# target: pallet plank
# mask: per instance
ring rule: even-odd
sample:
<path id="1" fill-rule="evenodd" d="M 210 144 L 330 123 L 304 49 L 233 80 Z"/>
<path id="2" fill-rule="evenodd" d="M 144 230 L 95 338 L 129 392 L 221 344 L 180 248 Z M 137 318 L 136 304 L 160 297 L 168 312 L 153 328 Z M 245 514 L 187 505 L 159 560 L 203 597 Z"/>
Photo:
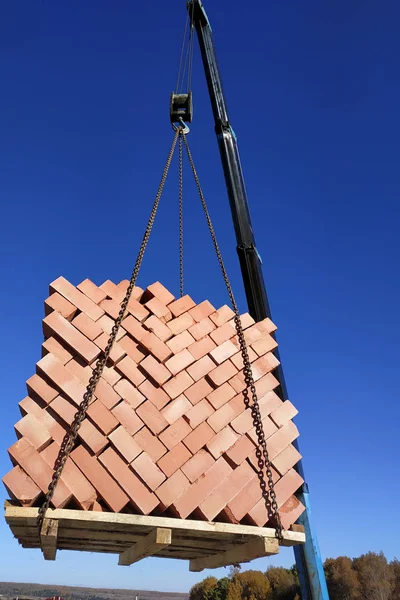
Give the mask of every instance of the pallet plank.
<path id="1" fill-rule="evenodd" d="M 58 531 L 59 525 L 57 520 L 45 518 L 42 527 L 40 535 L 40 541 L 41 547 L 45 560 L 50 560 L 54 561 L 56 559 Z"/>
<path id="2" fill-rule="evenodd" d="M 251 540 L 241 545 L 224 552 L 202 558 L 198 558 L 190 561 L 190 571 L 195 572 L 200 572 L 206 569 L 211 569 L 249 562 L 254 559 L 277 554 L 279 553 L 279 543 L 277 539 L 259 537 Z"/>
<path id="3" fill-rule="evenodd" d="M 118 564 L 122 566 L 128 566 L 141 560 L 144 558 L 155 555 L 171 544 L 172 538 L 172 534 L 171 529 L 161 528 L 156 528 L 147 535 L 147 536 L 120 554 Z"/>

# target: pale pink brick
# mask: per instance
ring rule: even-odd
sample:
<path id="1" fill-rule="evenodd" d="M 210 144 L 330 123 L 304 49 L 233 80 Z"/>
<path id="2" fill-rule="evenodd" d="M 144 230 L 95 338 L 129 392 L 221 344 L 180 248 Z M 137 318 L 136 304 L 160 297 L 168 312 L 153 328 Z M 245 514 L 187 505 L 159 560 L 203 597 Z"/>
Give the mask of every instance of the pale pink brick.
<path id="1" fill-rule="evenodd" d="M 229 380 L 237 374 L 237 370 L 231 361 L 228 360 L 221 364 L 217 367 L 208 372 L 208 379 L 216 386 L 221 385 Z"/>
<path id="2" fill-rule="evenodd" d="M 215 370 L 215 364 L 209 356 L 205 356 L 200 359 L 195 363 L 187 369 L 188 374 L 191 376 L 194 381 L 197 381 Z M 236 371 L 232 364 L 233 369 Z"/>
<path id="3" fill-rule="evenodd" d="M 237 349 L 235 345 L 229 340 L 228 340 L 222 344 L 209 353 L 212 358 L 218 365 L 222 363 L 237 353 Z M 243 369 L 243 364 L 242 367 Z"/>
<path id="4" fill-rule="evenodd" d="M 50 284 L 50 293 L 58 292 L 68 300 L 81 311 L 85 313 L 95 321 L 101 317 L 105 312 L 91 300 L 76 288 L 63 277 L 60 277 Z"/>
<path id="5" fill-rule="evenodd" d="M 192 455 L 186 447 L 180 442 L 175 446 L 167 453 L 158 460 L 158 465 L 168 478 L 175 472 L 183 465 L 188 462 Z"/>
<path id="6" fill-rule="evenodd" d="M 79 355 L 90 364 L 99 356 L 100 352 L 97 346 L 85 336 L 60 314 L 52 311 L 43 321 L 43 329 L 45 337 L 58 336 Z"/>
<path id="7" fill-rule="evenodd" d="M 42 357 L 46 356 L 49 352 L 54 355 L 65 365 L 73 357 L 72 353 L 67 350 L 66 347 L 53 337 L 49 337 L 42 345 Z"/>
<path id="8" fill-rule="evenodd" d="M 195 405 L 202 400 L 209 394 L 213 393 L 213 388 L 207 381 L 205 378 L 202 378 L 189 388 L 185 391 L 185 395 L 190 401 L 192 405 Z"/>
<path id="9" fill-rule="evenodd" d="M 204 338 L 187 347 L 188 349 L 197 361 L 203 357 L 214 349 L 216 348 L 216 344 L 209 336 L 205 336 Z"/>
<path id="10" fill-rule="evenodd" d="M 140 348 L 140 344 L 136 342 L 127 334 L 122 337 L 119 341 L 119 345 L 125 351 L 128 356 L 138 364 L 144 359 L 147 354 Z"/>
<path id="11" fill-rule="evenodd" d="M 142 452 L 132 463 L 132 467 L 134 470 L 150 489 L 151 490 L 155 490 L 162 484 L 165 479 L 165 475 L 146 453 Z"/>
<path id="12" fill-rule="evenodd" d="M 44 304 L 45 312 L 46 316 L 55 311 L 60 314 L 70 322 L 74 316 L 77 312 L 77 308 L 72 304 L 65 298 L 56 292 L 46 299 Z"/>
<path id="13" fill-rule="evenodd" d="M 295 417 L 298 413 L 297 409 L 294 406 L 289 400 L 287 400 L 278 407 L 271 413 L 271 417 L 278 427 L 282 427 L 289 421 Z"/>
<path id="14" fill-rule="evenodd" d="M 226 305 L 222 307 L 214 313 L 210 314 L 210 319 L 214 322 L 217 327 L 222 327 L 225 323 L 229 321 L 234 317 L 234 313 L 233 310 Z"/>
<path id="15" fill-rule="evenodd" d="M 253 425 L 253 421 L 250 409 L 247 409 L 234 419 L 231 424 L 234 430 L 239 434 L 244 435 L 252 429 Z M 263 397 L 258 399 L 261 418 L 264 419 L 282 402 L 274 392 L 270 392 Z M 273 425 L 272 420 L 271 423 Z"/>
<path id="16" fill-rule="evenodd" d="M 192 364 L 195 360 L 194 358 L 186 348 L 180 352 L 176 354 L 166 361 L 165 365 L 172 375 L 176 375 L 180 372 L 185 369 Z"/>
<path id="17" fill-rule="evenodd" d="M 63 391 L 76 405 L 80 404 L 83 398 L 86 388 L 78 379 L 71 374 L 68 370 L 55 356 L 48 354 L 38 362 L 36 366 L 39 372 L 43 372 L 52 382 L 57 387 Z M 28 382 L 32 383 L 32 377 L 27 383 L 28 389 L 29 390 L 30 386 Z M 43 400 L 48 401 L 48 400 L 42 396 Z M 51 396 L 47 396 L 48 399 Z"/>
<path id="18" fill-rule="evenodd" d="M 121 347 L 116 340 L 113 345 L 109 356 L 109 360 L 114 364 L 118 363 L 126 354 L 125 350 Z M 93 342 L 104 352 L 107 346 L 109 341 L 110 335 L 106 333 L 104 333 L 98 337 Z"/>
<path id="19" fill-rule="evenodd" d="M 254 450 L 254 445 L 250 438 L 243 434 L 231 448 L 227 450 L 225 457 L 228 462 L 234 467 L 238 466 L 244 462 L 251 454 Z"/>
<path id="20" fill-rule="evenodd" d="M 110 410 L 120 402 L 121 397 L 102 376 L 96 386 L 95 394 L 100 401 Z"/>
<path id="21" fill-rule="evenodd" d="M 234 327 L 229 323 L 225 323 L 225 324 L 210 333 L 210 336 L 214 342 L 218 345 L 220 345 L 226 341 L 230 339 L 236 335 L 236 331 Z"/>
<path id="22" fill-rule="evenodd" d="M 177 501 L 180 497 L 190 486 L 190 482 L 183 473 L 179 470 L 178 470 L 154 492 L 160 500 L 162 505 L 164 509 L 167 509 L 172 503 Z"/>
<path id="23" fill-rule="evenodd" d="M 192 484 L 198 479 L 214 464 L 215 460 L 211 454 L 205 450 L 201 449 L 182 466 L 182 470 Z"/>
<path id="24" fill-rule="evenodd" d="M 262 356 L 275 349 L 278 345 L 275 339 L 269 334 L 264 333 L 262 337 L 252 344 L 252 349 L 256 352 L 258 356 Z"/>
<path id="25" fill-rule="evenodd" d="M 196 322 L 194 320 L 187 311 L 178 317 L 173 319 L 167 323 L 168 327 L 174 335 L 178 335 L 188 329 Z"/>
<path id="26" fill-rule="evenodd" d="M 122 360 L 119 361 L 116 365 L 117 370 L 121 372 L 130 382 L 136 386 L 140 386 L 146 378 L 142 371 L 139 370 L 136 364 L 129 356 L 125 356 Z"/>
<path id="27" fill-rule="evenodd" d="M 180 442 L 186 438 L 192 430 L 188 423 L 181 417 L 177 420 L 164 431 L 160 435 L 160 439 L 163 444 L 170 450 L 171 450 Z"/>
<path id="28" fill-rule="evenodd" d="M 265 439 L 269 439 L 277 430 L 275 423 L 271 420 L 269 415 L 262 420 L 262 425 L 265 437 Z M 254 428 L 247 434 L 254 443 L 254 444 L 258 445 L 258 438 Z"/>
<path id="29" fill-rule="evenodd" d="M 3 477 L 2 480 L 6 488 L 10 498 L 15 499 L 23 506 L 29 507 L 34 505 L 39 497 L 42 493 L 41 489 L 33 481 L 19 466 L 16 466 Z"/>
<path id="30" fill-rule="evenodd" d="M 136 413 L 127 402 L 123 400 L 117 406 L 112 409 L 112 413 L 125 428 L 129 434 L 133 435 L 142 428 L 144 424 L 141 420 Z"/>
<path id="31" fill-rule="evenodd" d="M 81 313 L 72 320 L 72 324 L 84 335 L 89 339 L 93 341 L 103 333 L 103 329 L 99 324 L 83 313 Z"/>
<path id="32" fill-rule="evenodd" d="M 114 387 L 114 390 L 118 393 L 120 397 L 127 401 L 130 405 L 134 409 L 141 405 L 146 399 L 144 395 L 133 385 L 125 379 L 121 379 Z"/>
<path id="33" fill-rule="evenodd" d="M 292 469 L 275 484 L 275 490 L 278 507 L 282 506 L 301 486 L 303 482 L 303 480 L 297 472 Z M 267 523 L 269 516 L 265 504 L 264 499 L 261 499 L 248 513 L 249 520 L 256 526 L 263 526 Z"/>
<path id="34" fill-rule="evenodd" d="M 139 387 L 139 391 L 151 402 L 160 410 L 170 401 L 170 396 L 161 388 L 154 386 L 149 380 L 145 380 Z"/>
<path id="35" fill-rule="evenodd" d="M 103 432 L 105 435 L 109 435 L 112 431 L 118 427 L 119 423 L 116 418 L 108 408 L 104 406 L 100 400 L 96 400 L 89 405 L 87 412 L 88 417 L 92 420 L 99 430 Z"/>
<path id="36" fill-rule="evenodd" d="M 42 450 L 52 442 L 51 436 L 47 430 L 42 425 L 32 414 L 27 414 L 15 424 L 14 428 L 18 435 L 18 437 L 25 437 L 35 449 L 40 452 Z"/>
<path id="37" fill-rule="evenodd" d="M 171 372 L 162 364 L 152 356 L 147 356 L 140 364 L 141 369 L 145 371 L 146 375 L 151 377 L 151 379 L 161 386 L 163 384 L 171 378 Z"/>
<path id="38" fill-rule="evenodd" d="M 146 297 L 148 296 L 157 298 L 166 305 L 167 305 L 174 301 L 175 297 L 170 293 L 168 289 L 163 286 L 160 282 L 156 282 L 147 287 L 145 293 Z"/>
<path id="39" fill-rule="evenodd" d="M 83 294 L 91 299 L 94 303 L 98 304 L 106 298 L 107 294 L 97 286 L 93 282 L 88 279 L 83 280 L 77 287 Z"/>
<path id="40" fill-rule="evenodd" d="M 232 421 L 245 410 L 245 406 L 242 394 L 236 396 L 231 400 L 225 404 L 216 411 L 213 411 L 207 421 L 212 428 L 217 433 Z"/>
<path id="41" fill-rule="evenodd" d="M 156 462 L 167 453 L 167 449 L 161 442 L 158 438 L 151 433 L 147 427 L 143 427 L 138 433 L 136 433 L 133 439 L 139 445 L 141 449 L 147 453 L 154 462 Z"/>
<path id="42" fill-rule="evenodd" d="M 244 367 L 243 358 L 241 352 L 239 351 L 230 358 L 230 359 L 239 371 L 242 371 Z M 250 346 L 248 346 L 247 349 L 248 354 L 250 362 L 252 363 L 257 359 L 258 355 L 254 352 Z"/>
<path id="43" fill-rule="evenodd" d="M 294 446 L 290 444 L 279 454 L 273 459 L 273 464 L 275 468 L 279 473 L 282 476 L 293 467 L 301 460 L 302 456 Z"/>
<path id="44" fill-rule="evenodd" d="M 235 396 L 236 394 L 235 390 L 231 387 L 229 383 L 225 383 L 218 387 L 207 395 L 208 400 L 216 410 L 218 409 Z"/>
<path id="45" fill-rule="evenodd" d="M 172 424 L 186 413 L 192 408 L 192 405 L 187 398 L 183 394 L 177 398 L 164 407 L 161 412 L 164 417 L 170 425 Z"/>
<path id="46" fill-rule="evenodd" d="M 211 427 L 204 421 L 199 426 L 183 439 L 183 442 L 193 455 L 195 454 L 213 438 L 215 434 Z M 189 425 L 186 426 L 190 429 Z"/>
<path id="47" fill-rule="evenodd" d="M 193 344 L 195 340 L 187 330 L 186 330 L 181 333 L 173 337 L 166 342 L 168 346 L 174 354 L 176 354 L 187 348 Z"/>
<path id="48" fill-rule="evenodd" d="M 148 334 L 148 332 L 141 324 L 138 320 L 131 315 L 128 315 L 122 322 L 122 328 L 128 332 L 137 342 L 141 343 L 145 339 Z"/>
<path id="49" fill-rule="evenodd" d="M 237 441 L 239 436 L 238 436 L 229 425 L 223 429 L 210 440 L 206 445 L 209 452 L 213 455 L 215 459 L 219 458 L 223 454 Z"/>
<path id="50" fill-rule="evenodd" d="M 216 328 L 212 321 L 208 318 L 205 318 L 188 329 L 189 332 L 196 341 L 198 341 L 202 339 Z"/>
<path id="51" fill-rule="evenodd" d="M 141 343 L 144 347 L 160 361 L 163 362 L 167 360 L 172 354 L 172 352 L 168 346 L 163 342 L 153 333 L 150 332 L 145 335 L 141 341 Z"/>
<path id="52" fill-rule="evenodd" d="M 196 322 L 200 322 L 204 319 L 208 317 L 216 311 L 215 307 L 207 300 L 205 300 L 193 308 L 188 311 L 193 318 Z"/>
<path id="53" fill-rule="evenodd" d="M 120 426 L 108 435 L 109 438 L 112 444 L 125 459 L 130 464 L 143 450 L 126 430 L 123 426 Z"/>
<path id="54" fill-rule="evenodd" d="M 150 331 L 154 333 L 161 341 L 165 342 L 169 340 L 173 335 L 171 331 L 164 322 L 160 320 L 156 315 L 151 315 L 145 322 L 145 327 Z M 167 345 L 171 348 L 169 344 Z"/>
<path id="55" fill-rule="evenodd" d="M 180 395 L 188 389 L 194 382 L 194 381 L 189 375 L 186 371 L 183 371 L 165 383 L 163 387 L 165 391 L 169 395 L 171 399 L 174 399 Z"/>
<path id="56" fill-rule="evenodd" d="M 168 427 L 168 422 L 161 413 L 151 402 L 147 401 L 142 404 L 136 409 L 136 413 L 152 432 L 155 436 Z"/>
<path id="57" fill-rule="evenodd" d="M 184 416 L 185 419 L 193 429 L 194 429 L 214 413 L 214 409 L 209 402 L 205 399 L 189 409 Z"/>
<path id="58" fill-rule="evenodd" d="M 165 322 L 172 320 L 172 314 L 168 307 L 162 302 L 157 298 L 155 297 L 145 303 L 146 308 L 154 315 Z"/>
<path id="59" fill-rule="evenodd" d="M 55 398 L 57 397 L 59 392 L 54 386 L 49 384 L 43 379 L 39 375 L 35 374 L 27 380 L 26 384 L 29 395 L 34 398 L 38 398 L 48 404 Z M 53 362 L 52 358 L 47 358 L 47 357 L 52 355 L 46 355 L 46 357 L 48 362 L 45 364 L 49 365 L 49 361 Z M 59 360 L 58 362 L 63 366 L 63 365 Z"/>
<path id="60" fill-rule="evenodd" d="M 173 317 L 178 317 L 182 314 L 188 311 L 195 306 L 195 302 L 187 295 L 186 295 L 169 304 L 168 307 L 172 313 Z"/>

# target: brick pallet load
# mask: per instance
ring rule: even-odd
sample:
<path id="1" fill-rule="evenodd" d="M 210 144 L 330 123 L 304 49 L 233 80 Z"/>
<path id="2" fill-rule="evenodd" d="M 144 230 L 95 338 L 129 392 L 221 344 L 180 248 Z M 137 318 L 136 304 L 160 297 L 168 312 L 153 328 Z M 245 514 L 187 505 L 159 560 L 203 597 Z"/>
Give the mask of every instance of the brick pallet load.
<path id="1" fill-rule="evenodd" d="M 234 314 L 228 306 L 217 309 L 207 300 L 197 304 L 187 295 L 177 299 L 160 283 L 156 282 L 145 289 L 135 288 L 111 354 L 79 432 L 77 443 L 68 460 L 53 498 L 52 508 L 141 515 L 248 525 L 260 527 L 271 526 L 259 485 L 255 452 L 257 440 L 250 413 L 243 401 L 244 380 L 242 359 L 233 321 Z M 98 286 L 86 279 L 76 287 L 61 276 L 50 285 L 50 296 L 45 302 L 42 355 L 36 366 L 36 373 L 27 380 L 27 395 L 19 404 L 22 417 L 14 426 L 18 439 L 8 450 L 14 468 L 2 478 L 14 505 L 37 508 L 43 502 L 62 440 L 75 415 L 98 357 L 104 349 L 127 288 L 128 280 L 117 284 L 107 281 Z M 282 523 L 286 530 L 293 525 L 305 508 L 294 495 L 303 482 L 294 467 L 301 457 L 292 444 L 299 434 L 292 419 L 298 413 L 289 400 L 282 401 L 275 391 L 279 384 L 273 372 L 279 364 L 273 352 L 277 345 L 272 335 L 276 328 L 268 318 L 257 324 L 248 314 L 243 314 L 242 321 L 256 386 Z"/>

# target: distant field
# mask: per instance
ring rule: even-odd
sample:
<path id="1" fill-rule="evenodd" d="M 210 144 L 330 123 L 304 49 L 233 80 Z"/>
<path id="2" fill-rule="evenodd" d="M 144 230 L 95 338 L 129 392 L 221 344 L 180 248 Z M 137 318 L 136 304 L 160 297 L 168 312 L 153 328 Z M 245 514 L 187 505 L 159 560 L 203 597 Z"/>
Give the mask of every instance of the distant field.
<path id="1" fill-rule="evenodd" d="M 17 596 L 24 596 L 42 598 L 46 598 L 54 596 L 59 596 L 66 600 L 135 600 L 136 595 L 141 600 L 186 600 L 189 594 L 135 590 L 91 588 L 34 584 L 28 584 L 8 582 L 0 582 L 0 594 L 5 598 L 13 598 Z"/>

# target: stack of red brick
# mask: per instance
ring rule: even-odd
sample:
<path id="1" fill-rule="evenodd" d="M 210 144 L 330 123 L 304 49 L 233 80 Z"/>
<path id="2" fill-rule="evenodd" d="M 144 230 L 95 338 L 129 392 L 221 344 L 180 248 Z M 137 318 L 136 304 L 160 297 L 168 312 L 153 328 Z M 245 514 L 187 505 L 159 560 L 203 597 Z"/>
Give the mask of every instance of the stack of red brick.
<path id="1" fill-rule="evenodd" d="M 264 526 L 269 521 L 257 478 L 255 451 L 256 437 L 250 412 L 243 403 L 243 365 L 233 322 L 233 313 L 227 305 L 217 310 L 207 300 L 198 305 L 188 296 L 177 299 L 158 282 L 143 290 L 136 287 L 106 367 L 79 433 L 79 440 L 67 463 L 53 499 L 55 507 L 198 518 Z M 81 401 L 96 360 L 106 345 L 128 284 L 126 280 L 116 285 L 109 280 L 99 287 L 87 279 L 76 287 L 61 277 L 50 285 L 50 296 L 45 302 L 43 357 L 37 364 L 36 373 L 27 382 L 28 396 L 19 403 L 23 418 L 14 426 L 19 440 L 8 450 L 14 467 L 3 479 L 9 494 L 24 506 L 39 506 L 48 487 L 60 445 Z M 272 352 L 277 345 L 271 334 L 276 328 L 269 319 L 257 324 L 247 313 L 242 319 L 260 405 L 281 517 L 285 528 L 294 523 L 305 508 L 293 495 L 303 482 L 294 467 L 301 457 L 292 444 L 299 432 L 291 420 L 298 413 L 289 400 L 282 402 L 275 391 L 279 383 L 272 373 L 279 363 Z"/>

